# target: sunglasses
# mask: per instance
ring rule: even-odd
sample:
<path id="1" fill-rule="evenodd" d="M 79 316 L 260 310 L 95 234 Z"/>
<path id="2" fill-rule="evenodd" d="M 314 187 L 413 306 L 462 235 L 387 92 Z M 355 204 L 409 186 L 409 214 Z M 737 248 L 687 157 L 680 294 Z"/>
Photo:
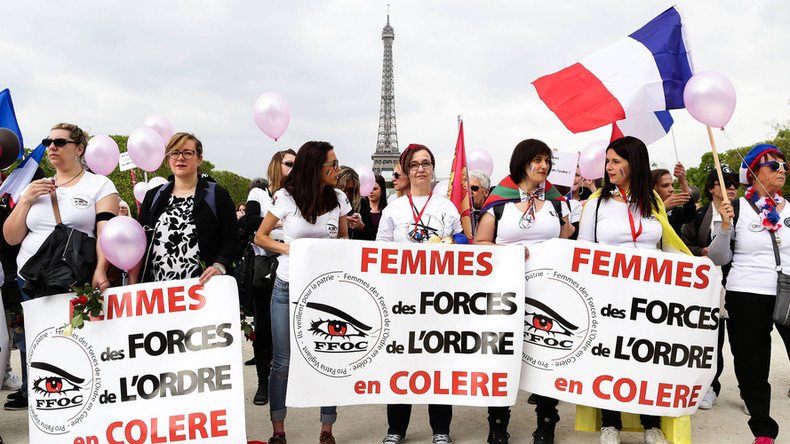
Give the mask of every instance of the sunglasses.
<path id="1" fill-rule="evenodd" d="M 740 185 L 739 181 L 735 180 L 725 180 L 724 182 L 725 188 L 730 188 L 730 187 L 738 189 Z M 719 181 L 715 181 L 715 186 L 719 185 Z"/>
<path id="2" fill-rule="evenodd" d="M 74 141 L 63 138 L 59 138 L 55 139 L 44 138 L 41 142 L 43 146 L 48 147 L 53 144 L 58 148 L 63 147 L 67 144 L 70 143 L 77 143 Z"/>
<path id="3" fill-rule="evenodd" d="M 392 174 L 392 178 L 397 180 L 398 179 L 402 176 L 402 174 L 397 172 L 393 172 Z"/>
<path id="4" fill-rule="evenodd" d="M 282 163 L 289 168 L 293 168 L 294 164 L 294 162 L 292 161 L 286 161 Z"/>
<path id="5" fill-rule="evenodd" d="M 337 159 L 331 162 L 323 163 L 323 166 L 330 166 L 334 169 L 337 169 L 339 162 Z"/>
<path id="6" fill-rule="evenodd" d="M 773 160 L 769 161 L 758 164 L 757 167 L 759 168 L 763 166 L 767 166 L 773 171 L 778 171 L 780 167 L 781 166 L 785 172 L 786 172 L 790 171 L 790 169 L 787 162 L 781 162 Z"/>
<path id="7" fill-rule="evenodd" d="M 469 187 L 471 188 L 470 189 L 474 192 L 475 192 L 479 191 L 480 187 L 481 186 L 473 185 Z"/>

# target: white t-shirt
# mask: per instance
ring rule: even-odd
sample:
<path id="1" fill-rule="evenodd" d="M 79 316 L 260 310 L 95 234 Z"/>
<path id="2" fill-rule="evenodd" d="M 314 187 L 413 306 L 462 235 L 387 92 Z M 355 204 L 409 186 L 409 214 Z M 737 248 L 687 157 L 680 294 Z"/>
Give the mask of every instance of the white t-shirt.
<path id="1" fill-rule="evenodd" d="M 352 209 L 347 197 L 342 191 L 335 189 L 339 206 L 322 215 L 318 216 L 314 224 L 309 223 L 304 219 L 291 195 L 286 190 L 282 189 L 275 193 L 274 199 L 275 203 L 268 211 L 281 221 L 285 243 L 290 244 L 292 240 L 303 238 L 328 238 L 335 239 L 338 235 L 340 217 L 348 214 Z M 288 282 L 289 278 L 289 255 L 281 254 L 278 259 L 277 277 L 282 280 Z"/>
<path id="2" fill-rule="evenodd" d="M 580 222 L 583 206 L 582 202 L 574 199 L 570 199 L 568 203 L 570 210 L 570 214 L 569 219 L 570 223 L 576 223 Z"/>
<path id="3" fill-rule="evenodd" d="M 535 215 L 535 220 L 529 228 L 521 228 L 521 221 L 523 213 L 517 208 L 514 202 L 505 203 L 502 215 L 497 227 L 497 236 L 494 243 L 504 245 L 519 245 L 530 246 L 560 236 L 561 226 L 553 204 L 549 201 L 544 201 L 542 207 Z M 563 218 L 569 214 L 569 210 L 565 202 L 561 202 L 561 209 Z M 486 212 L 495 217 L 493 207 Z"/>
<path id="4" fill-rule="evenodd" d="M 771 238 L 768 230 L 763 227 L 759 216 L 751 207 L 745 198 L 740 198 L 739 207 L 739 216 L 733 235 L 735 239 L 735 247 L 732 260 L 732 266 L 728 274 L 726 286 L 727 290 L 767 295 L 775 295 L 777 277 L 775 269 L 776 265 Z M 785 274 L 790 274 L 790 204 L 785 204 L 779 219 L 781 226 L 775 233 L 776 237 L 781 239 L 779 246 L 780 259 Z M 762 199 L 756 205 L 759 210 L 764 203 Z"/>
<path id="5" fill-rule="evenodd" d="M 246 202 L 253 201 L 258 202 L 261 210 L 260 215 L 264 217 L 272 206 L 273 202 L 267 191 L 257 187 L 250 190 Z M 270 235 L 274 240 L 282 240 L 282 229 L 278 227 L 274 229 Z M 259 256 L 266 255 L 266 251 L 264 249 L 254 244 L 252 246 L 255 255 Z"/>
<path id="6" fill-rule="evenodd" d="M 611 198 L 601 202 L 598 212 L 597 239 L 599 243 L 615 246 L 633 247 L 654 250 L 658 249 L 658 244 L 662 236 L 662 227 L 656 216 L 641 217 L 641 211 L 630 208 L 625 202 L 619 202 Z M 580 221 L 578 239 L 586 241 L 594 242 L 596 205 L 598 198 L 586 200 Z M 634 229 L 638 232 L 641 220 L 642 232 L 638 237 L 635 245 L 632 237 L 632 233 L 628 215 L 628 210 L 633 215 Z"/>
<path id="7" fill-rule="evenodd" d="M 83 232 L 94 238 L 94 232 L 96 221 L 96 202 L 111 194 L 117 194 L 117 190 L 112 182 L 104 176 L 95 174 L 85 171 L 82 177 L 72 186 L 57 188 L 58 204 L 62 220 L 65 225 Z M 26 222 L 29 231 L 22 242 L 17 259 L 18 270 L 21 270 L 24 265 L 38 250 L 54 229 L 56 224 L 50 196 L 46 194 L 38 198 L 31 207 L 27 215 Z M 22 193 L 28 192 L 29 184 Z"/>
<path id="8" fill-rule="evenodd" d="M 418 196 L 412 198 L 416 211 L 412 207 L 407 194 L 388 204 L 382 213 L 376 240 L 391 242 L 411 242 L 415 243 L 426 242 L 434 235 L 444 238 L 462 232 L 460 216 L 454 204 L 444 196 L 434 194 L 430 196 Z M 424 209 L 420 223 L 415 226 L 415 211 L 418 215 Z M 417 241 L 414 235 L 409 235 L 415 231 L 415 228 L 423 240 Z"/>

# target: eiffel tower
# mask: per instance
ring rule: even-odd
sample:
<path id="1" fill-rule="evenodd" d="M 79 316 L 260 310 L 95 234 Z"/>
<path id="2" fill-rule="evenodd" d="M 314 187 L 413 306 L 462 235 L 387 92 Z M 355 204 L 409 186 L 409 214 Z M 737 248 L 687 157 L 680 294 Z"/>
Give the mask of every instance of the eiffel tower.
<path id="1" fill-rule="evenodd" d="M 389 24 L 389 11 L 387 17 L 387 23 L 382 32 L 382 38 L 384 46 L 380 112 L 377 143 L 375 152 L 372 156 L 373 164 L 373 171 L 378 174 L 382 174 L 382 171 L 392 171 L 399 161 L 400 153 L 398 147 L 394 97 L 394 81 L 392 51 L 392 45 L 394 38 L 394 29 Z"/>

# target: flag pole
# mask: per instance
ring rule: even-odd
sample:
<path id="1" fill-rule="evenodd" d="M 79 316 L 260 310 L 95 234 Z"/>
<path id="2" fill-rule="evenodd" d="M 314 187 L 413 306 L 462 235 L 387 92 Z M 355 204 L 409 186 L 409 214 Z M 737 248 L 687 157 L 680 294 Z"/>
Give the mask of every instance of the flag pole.
<path id="1" fill-rule="evenodd" d="M 716 169 L 720 188 L 721 188 L 722 196 L 727 197 L 727 189 L 724 180 L 720 162 L 715 143 L 711 126 L 706 125 L 708 136 L 712 151 L 714 161 L 715 169 Z"/>

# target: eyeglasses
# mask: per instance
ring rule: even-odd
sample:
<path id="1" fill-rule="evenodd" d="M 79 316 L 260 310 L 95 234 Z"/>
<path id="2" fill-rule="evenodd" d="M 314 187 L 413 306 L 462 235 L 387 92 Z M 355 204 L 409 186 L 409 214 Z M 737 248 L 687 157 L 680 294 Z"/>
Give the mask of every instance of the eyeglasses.
<path id="1" fill-rule="evenodd" d="M 323 163 L 323 166 L 330 166 L 334 169 L 338 169 L 337 168 L 340 162 L 336 159 L 331 162 Z"/>
<path id="2" fill-rule="evenodd" d="M 176 159 L 180 156 L 184 156 L 182 157 L 186 160 L 192 159 L 196 154 L 196 151 L 190 150 L 186 150 L 184 151 L 172 151 L 169 155 L 169 157 Z"/>
<path id="3" fill-rule="evenodd" d="M 55 139 L 44 138 L 41 143 L 46 147 L 50 147 L 50 145 L 54 144 L 57 148 L 64 147 L 66 144 L 71 143 L 77 143 L 74 141 L 63 138 L 59 138 Z"/>
<path id="4" fill-rule="evenodd" d="M 294 164 L 294 162 L 292 161 L 286 161 L 282 164 L 289 168 L 293 168 Z"/>
<path id="5" fill-rule="evenodd" d="M 421 168 L 426 171 L 431 169 L 433 165 L 428 161 L 424 161 L 426 162 L 417 163 L 413 163 L 409 164 L 409 167 L 410 171 L 417 171 Z"/>
<path id="6" fill-rule="evenodd" d="M 470 189 L 474 192 L 475 192 L 479 191 L 480 187 L 481 186 L 473 185 L 469 187 L 471 188 Z"/>
<path id="7" fill-rule="evenodd" d="M 735 188 L 737 189 L 740 185 L 739 181 L 735 180 L 724 180 L 725 188 L 731 188 L 729 187 Z M 719 186 L 720 181 L 715 181 L 715 186 Z"/>
<path id="8" fill-rule="evenodd" d="M 400 178 L 402 175 L 402 174 L 397 172 L 393 172 L 392 174 L 392 178 L 396 180 Z"/>
<path id="9" fill-rule="evenodd" d="M 787 162 L 781 162 L 773 160 L 769 161 L 758 164 L 757 167 L 759 168 L 763 166 L 767 166 L 773 171 L 778 171 L 780 167 L 781 166 L 785 172 L 786 172 L 790 171 L 790 169 Z"/>

